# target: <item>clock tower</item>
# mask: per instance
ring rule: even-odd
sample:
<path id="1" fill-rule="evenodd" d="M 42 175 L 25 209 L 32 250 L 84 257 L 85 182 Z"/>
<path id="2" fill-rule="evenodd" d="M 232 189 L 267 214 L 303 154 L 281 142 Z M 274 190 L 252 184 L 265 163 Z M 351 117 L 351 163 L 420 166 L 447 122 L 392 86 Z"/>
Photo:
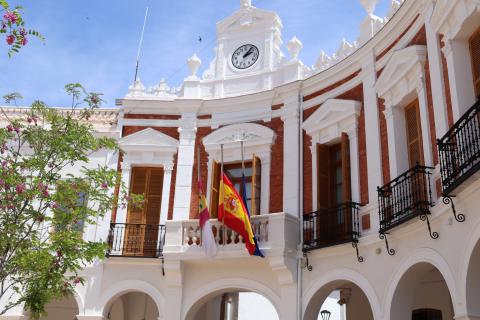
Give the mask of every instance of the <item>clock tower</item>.
<path id="1" fill-rule="evenodd" d="M 230 16 L 217 23 L 216 29 L 217 43 L 215 50 L 216 56 L 203 76 L 205 80 L 216 80 L 215 96 L 227 96 L 252 91 L 268 90 L 273 86 L 273 73 L 278 69 L 284 60 L 284 56 L 281 50 L 282 40 L 281 36 L 282 22 L 276 13 L 256 8 L 252 5 L 251 0 L 240 0 L 240 8 Z"/>

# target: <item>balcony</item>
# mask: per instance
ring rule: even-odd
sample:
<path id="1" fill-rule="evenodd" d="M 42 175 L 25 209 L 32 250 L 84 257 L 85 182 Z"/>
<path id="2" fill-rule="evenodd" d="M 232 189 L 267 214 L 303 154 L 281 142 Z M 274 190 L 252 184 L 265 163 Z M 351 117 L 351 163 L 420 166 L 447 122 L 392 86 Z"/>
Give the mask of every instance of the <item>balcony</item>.
<path id="1" fill-rule="evenodd" d="M 108 244 L 109 248 L 107 252 L 107 257 L 130 257 L 153 258 L 162 257 L 163 247 L 165 240 L 165 232 L 166 230 L 164 225 L 133 224 L 111 223 L 108 239 Z"/>
<path id="2" fill-rule="evenodd" d="M 439 151 L 440 163 L 440 168 L 442 183 L 442 195 L 445 197 L 451 197 L 454 190 L 479 170 L 480 166 L 480 100 L 468 110 L 442 138 L 437 141 Z"/>
<path id="3" fill-rule="evenodd" d="M 324 209 L 310 213 L 304 215 L 303 224 L 303 231 L 304 237 L 303 250 L 307 251 L 350 242 L 357 242 L 360 236 L 359 217 L 358 213 L 360 205 L 356 203 L 350 202 L 331 209 Z"/>
<path id="4" fill-rule="evenodd" d="M 389 230 L 406 222 L 416 217 L 420 217 L 421 221 L 427 221 L 430 235 L 434 239 L 438 238 L 438 233 L 431 231 L 428 215 L 430 215 L 430 208 L 433 206 L 431 185 L 430 181 L 433 168 L 424 166 L 418 164 L 384 186 L 377 189 L 378 195 L 380 226 L 380 237 L 383 239 Z"/>

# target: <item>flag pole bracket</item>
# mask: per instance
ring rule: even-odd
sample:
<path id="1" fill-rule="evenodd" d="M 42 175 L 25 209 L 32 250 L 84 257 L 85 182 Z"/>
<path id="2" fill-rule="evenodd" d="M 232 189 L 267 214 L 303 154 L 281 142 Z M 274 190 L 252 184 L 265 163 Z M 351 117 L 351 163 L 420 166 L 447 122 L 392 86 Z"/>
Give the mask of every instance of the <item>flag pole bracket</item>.
<path id="1" fill-rule="evenodd" d="M 308 271 L 312 271 L 313 270 L 313 266 L 309 263 L 309 260 L 307 252 L 303 252 L 304 264 L 304 268 L 308 270 Z"/>

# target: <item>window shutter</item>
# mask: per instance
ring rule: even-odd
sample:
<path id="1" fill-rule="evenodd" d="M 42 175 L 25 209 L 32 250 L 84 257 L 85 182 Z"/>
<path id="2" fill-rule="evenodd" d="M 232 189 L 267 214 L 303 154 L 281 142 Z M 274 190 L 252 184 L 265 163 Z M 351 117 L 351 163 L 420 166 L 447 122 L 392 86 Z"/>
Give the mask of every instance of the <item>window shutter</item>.
<path id="1" fill-rule="evenodd" d="M 330 149 L 327 145 L 317 144 L 317 209 L 327 209 L 331 207 L 331 199 L 330 174 L 331 169 L 330 160 Z"/>
<path id="2" fill-rule="evenodd" d="M 351 186 L 351 177 L 350 154 L 350 149 L 349 138 L 346 133 L 342 133 L 341 138 L 341 148 L 342 170 L 342 175 L 343 175 L 342 179 L 343 185 L 342 183 L 343 191 L 343 201 L 344 203 L 352 201 Z"/>
<path id="3" fill-rule="evenodd" d="M 418 101 L 416 101 L 405 107 L 405 117 L 407 140 L 407 145 L 410 168 L 411 167 L 415 166 L 417 162 L 421 164 L 424 164 L 422 140 L 421 125 L 420 121 Z"/>
<path id="4" fill-rule="evenodd" d="M 218 216 L 218 205 L 219 197 L 220 175 L 220 170 L 221 172 L 220 164 L 214 161 L 212 163 L 211 179 L 210 202 L 210 206 L 209 210 L 211 215 L 211 218 L 217 218 Z"/>
<path id="5" fill-rule="evenodd" d="M 478 29 L 470 39 L 470 48 L 472 64 L 474 83 L 477 97 L 480 97 L 480 29 Z"/>
<path id="6" fill-rule="evenodd" d="M 261 162 L 259 158 L 254 155 L 253 158 L 252 165 L 253 169 L 252 178 L 252 210 L 251 215 L 259 215 L 260 213 L 261 186 Z"/>
<path id="7" fill-rule="evenodd" d="M 160 216 L 161 202 L 163 183 L 163 168 L 151 168 L 147 171 L 149 172 L 148 179 L 148 189 L 146 197 L 147 199 L 145 211 L 146 215 L 145 224 L 159 225 Z"/>
<path id="8" fill-rule="evenodd" d="M 147 168 L 137 167 L 133 167 L 132 172 L 130 190 L 131 194 L 141 194 L 145 195 L 146 191 L 147 179 Z M 128 210 L 127 217 L 127 223 L 132 224 L 141 224 L 143 221 L 143 206 L 132 206 L 130 205 Z"/>

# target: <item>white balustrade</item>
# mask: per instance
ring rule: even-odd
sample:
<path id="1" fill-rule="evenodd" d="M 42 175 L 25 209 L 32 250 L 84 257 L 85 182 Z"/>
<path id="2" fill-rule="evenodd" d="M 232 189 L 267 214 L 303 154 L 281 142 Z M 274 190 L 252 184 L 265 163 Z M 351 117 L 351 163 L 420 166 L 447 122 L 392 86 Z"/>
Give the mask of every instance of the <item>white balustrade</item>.
<path id="1" fill-rule="evenodd" d="M 222 222 L 215 219 L 210 220 L 210 221 L 214 235 L 215 241 L 217 245 L 234 246 L 238 246 L 243 247 L 244 240 L 242 236 L 229 228 L 223 226 Z M 183 241 L 182 246 L 191 246 L 189 247 L 201 246 L 202 232 L 199 224 L 199 220 L 188 220 L 182 222 Z M 262 215 L 258 216 L 251 217 L 252 228 L 255 236 L 260 247 L 268 241 L 269 215 Z"/>

